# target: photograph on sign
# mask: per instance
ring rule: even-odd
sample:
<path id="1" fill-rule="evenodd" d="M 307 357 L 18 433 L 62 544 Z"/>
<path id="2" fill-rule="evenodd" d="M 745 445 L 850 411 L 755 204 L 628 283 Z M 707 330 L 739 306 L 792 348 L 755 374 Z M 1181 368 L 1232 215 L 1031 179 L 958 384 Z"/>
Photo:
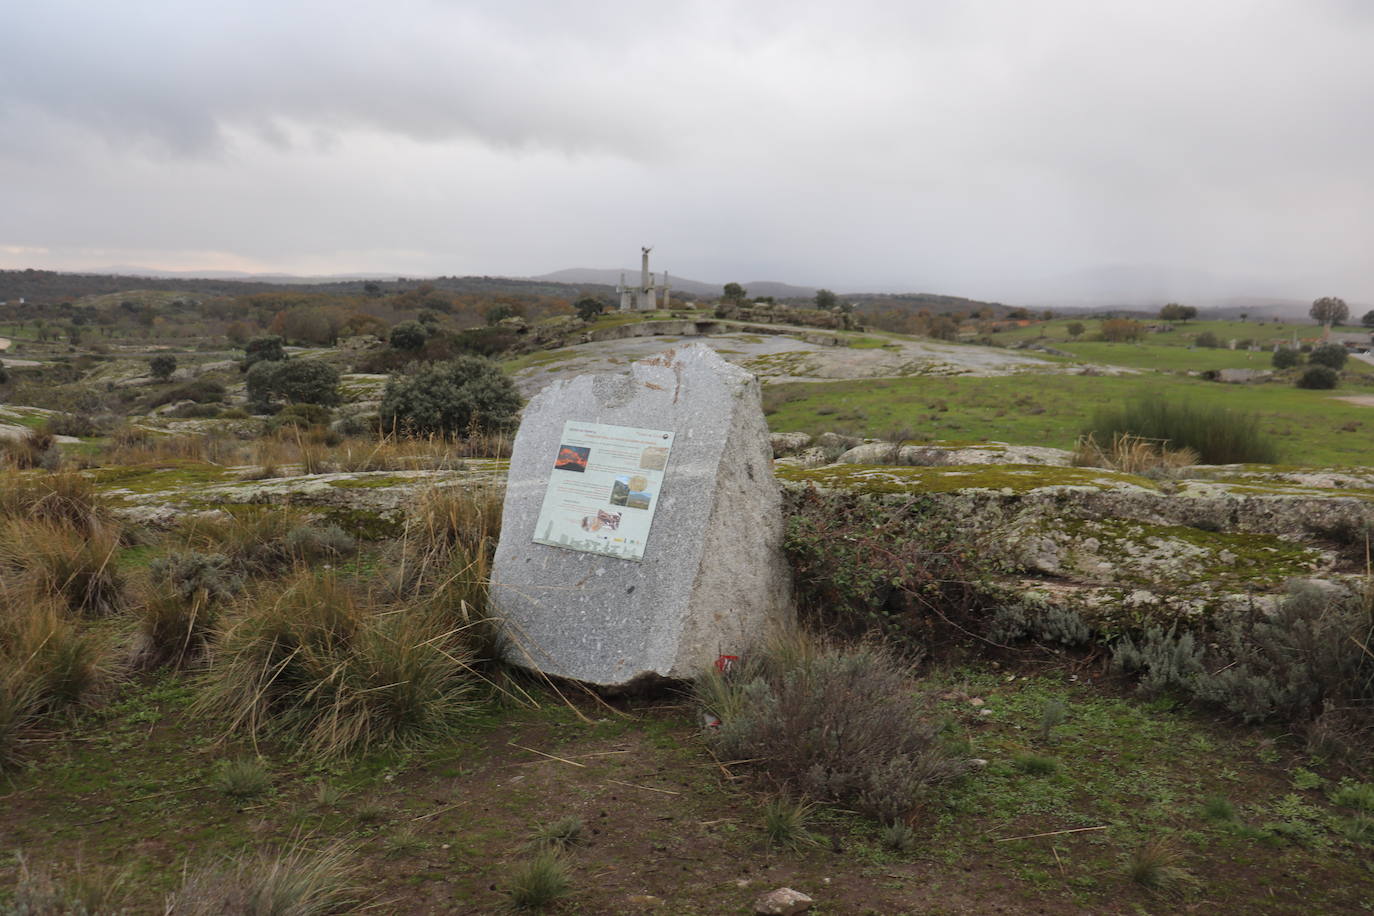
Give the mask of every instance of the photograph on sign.
<path id="1" fill-rule="evenodd" d="M 633 560 L 642 560 L 674 437 L 672 432 L 582 422 L 566 420 L 557 453 L 551 457 L 549 479 L 535 531 L 535 543 Z"/>

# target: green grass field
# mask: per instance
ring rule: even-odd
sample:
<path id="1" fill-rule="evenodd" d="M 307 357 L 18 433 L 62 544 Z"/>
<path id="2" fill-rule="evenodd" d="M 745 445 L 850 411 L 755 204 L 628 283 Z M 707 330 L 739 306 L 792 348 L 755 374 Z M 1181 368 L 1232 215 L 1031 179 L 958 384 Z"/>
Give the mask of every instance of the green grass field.
<path id="1" fill-rule="evenodd" d="M 1207 406 L 1223 406 L 1260 415 L 1261 429 L 1276 439 L 1282 462 L 1307 465 L 1365 465 L 1374 459 L 1374 408 L 1338 400 L 1337 396 L 1374 395 L 1374 386 L 1346 384 L 1334 391 L 1306 391 L 1281 382 L 1257 385 L 1228 385 L 1177 375 L 1151 373 L 1117 377 L 1041 374 L 988 378 L 971 377 L 882 379 L 776 385 L 766 390 L 765 401 L 770 427 L 777 431 L 840 431 L 863 436 L 925 440 L 993 441 L 1070 448 L 1095 411 L 1135 397 L 1165 398 Z"/>

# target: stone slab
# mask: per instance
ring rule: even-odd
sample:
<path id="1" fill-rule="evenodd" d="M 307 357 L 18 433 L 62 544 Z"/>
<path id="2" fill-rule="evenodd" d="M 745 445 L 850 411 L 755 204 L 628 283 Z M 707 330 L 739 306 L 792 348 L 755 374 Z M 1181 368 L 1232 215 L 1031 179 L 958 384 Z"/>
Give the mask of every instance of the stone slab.
<path id="1" fill-rule="evenodd" d="M 601 686 L 622 686 L 647 678 L 691 678 L 725 655 L 741 655 L 776 629 L 792 626 L 790 572 L 782 553 L 783 524 L 780 491 L 772 475 L 772 451 L 756 378 L 699 344 L 633 363 L 625 373 L 587 375 L 555 382 L 529 401 L 515 440 L 492 579 L 492 604 L 510 641 L 507 657 L 518 664 Z M 643 560 L 628 560 L 533 543 L 536 522 L 567 420 L 674 432 L 674 440 Z"/>

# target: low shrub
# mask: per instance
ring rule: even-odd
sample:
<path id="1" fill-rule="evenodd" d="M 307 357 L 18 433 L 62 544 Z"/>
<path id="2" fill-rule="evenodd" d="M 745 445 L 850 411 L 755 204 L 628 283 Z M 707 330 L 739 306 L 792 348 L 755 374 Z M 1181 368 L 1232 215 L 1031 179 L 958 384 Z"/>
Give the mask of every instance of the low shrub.
<path id="1" fill-rule="evenodd" d="M 1252 463 L 1273 463 L 1277 458 L 1277 450 L 1272 441 L 1260 432 L 1258 416 L 1218 407 L 1203 407 L 1186 403 L 1172 403 L 1156 398 L 1141 398 L 1119 408 L 1099 410 L 1083 434 L 1101 442 L 1110 442 L 1123 434 L 1157 442 L 1161 447 L 1175 450 L 1188 449 L 1196 452 L 1200 461 L 1209 464 Z"/>
<path id="2" fill-rule="evenodd" d="M 312 525 L 302 525 L 292 529 L 286 536 L 285 544 L 292 557 L 302 562 L 313 562 L 324 559 L 335 559 L 350 555 L 356 551 L 356 542 L 354 538 L 336 525 L 331 524 L 319 527 Z"/>
<path id="3" fill-rule="evenodd" d="M 985 630 L 992 609 L 1008 602 L 995 580 L 1009 568 L 987 536 L 974 536 L 934 500 L 919 496 L 900 503 L 885 504 L 845 495 L 807 491 L 796 496 L 789 512 L 784 546 L 793 567 L 799 613 L 819 629 L 857 636 L 872 632 L 899 639 L 912 648 L 928 646 L 934 637 Z"/>
<path id="4" fill-rule="evenodd" d="M 697 699 L 721 723 L 709 736 L 719 753 L 730 759 L 763 760 L 757 765 L 769 780 L 797 796 L 845 805 L 889 824 L 906 817 L 930 787 L 957 776 L 964 768 L 940 740 L 937 727 L 926 722 L 902 667 L 887 653 L 872 645 L 844 648 L 793 641 L 781 643 L 724 673 L 712 671 L 698 678 Z"/>
<path id="5" fill-rule="evenodd" d="M 1339 376 L 1337 371 L 1325 365 L 1309 365 L 1304 370 L 1295 383 L 1298 388 L 1315 390 L 1332 389 L 1338 386 Z"/>
<path id="6" fill-rule="evenodd" d="M 101 435 L 104 430 L 101 425 L 89 414 L 70 413 L 57 413 L 47 417 L 43 424 L 43 432 L 55 436 L 67 436 L 85 438 Z"/>
<path id="7" fill-rule="evenodd" d="M 305 572 L 284 586 L 261 590 L 248 601 L 213 646 L 202 706 L 228 716 L 235 731 L 289 735 L 307 752 L 336 756 L 373 747 L 422 745 L 441 736 L 472 707 L 472 682 L 469 654 L 460 631 L 423 608 L 372 608 L 332 577 Z"/>
<path id="8" fill-rule="evenodd" d="M 148 407 L 153 408 L 182 401 L 190 401 L 199 404 L 220 403 L 224 401 L 228 391 L 223 384 L 209 379 L 196 379 L 170 388 L 155 395 L 148 401 Z"/>
<path id="9" fill-rule="evenodd" d="M 1150 628 L 1138 639 L 1124 637 L 1114 646 L 1113 665 L 1117 671 L 1139 675 L 1142 690 L 1172 690 L 1224 708 L 1247 722 L 1274 720 L 1292 722 L 1307 732 L 1309 741 L 1326 745 L 1331 751 L 1368 759 L 1374 733 L 1374 659 L 1367 647 L 1374 645 L 1374 602 L 1369 595 L 1352 595 L 1294 583 L 1273 614 L 1256 608 L 1219 616 L 1201 639 L 1186 630 Z"/>
<path id="10" fill-rule="evenodd" d="M 297 360 L 284 361 L 258 361 L 248 371 L 246 377 L 247 394 L 250 402 L 256 407 L 271 410 L 279 400 L 294 404 L 310 404 L 332 406 L 340 403 L 339 385 L 340 377 L 338 370 L 321 360 Z"/>
<path id="11" fill-rule="evenodd" d="M 1220 342 L 1214 332 L 1206 331 L 1197 335 L 1194 340 L 1194 346 L 1202 348 L 1209 348 L 1214 349 L 1220 347 Z"/>

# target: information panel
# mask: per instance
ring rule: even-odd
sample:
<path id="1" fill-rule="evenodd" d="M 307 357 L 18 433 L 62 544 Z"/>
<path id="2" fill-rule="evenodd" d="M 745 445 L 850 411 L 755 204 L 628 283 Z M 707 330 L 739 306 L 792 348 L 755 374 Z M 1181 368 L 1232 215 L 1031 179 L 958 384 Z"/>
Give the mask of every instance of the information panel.
<path id="1" fill-rule="evenodd" d="M 673 440 L 673 432 L 580 422 L 566 420 L 557 454 L 550 457 L 551 473 L 535 529 L 535 543 L 634 560 L 642 560 Z"/>

